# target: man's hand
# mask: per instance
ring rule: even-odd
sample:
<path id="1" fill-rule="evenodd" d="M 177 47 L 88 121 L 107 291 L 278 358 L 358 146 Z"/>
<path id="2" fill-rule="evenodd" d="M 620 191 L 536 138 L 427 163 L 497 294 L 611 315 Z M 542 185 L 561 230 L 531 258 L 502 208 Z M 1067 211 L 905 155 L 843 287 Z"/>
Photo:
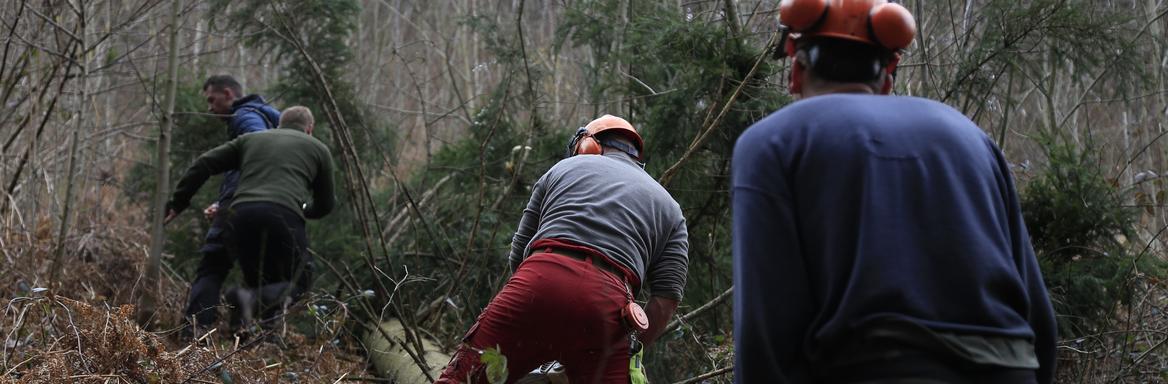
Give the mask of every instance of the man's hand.
<path id="1" fill-rule="evenodd" d="M 649 320 L 649 329 L 641 335 L 640 339 L 647 349 L 665 330 L 664 329 L 673 315 L 679 303 L 677 300 L 656 296 L 651 296 L 646 309 Z"/>
<path id="2" fill-rule="evenodd" d="M 167 212 L 163 222 L 163 226 L 164 226 L 174 219 L 178 214 L 175 210 L 171 209 L 168 208 L 166 212 Z"/>
<path id="3" fill-rule="evenodd" d="M 214 220 L 218 212 L 219 206 L 218 201 L 205 208 L 203 212 L 206 219 L 210 221 L 210 220 Z"/>

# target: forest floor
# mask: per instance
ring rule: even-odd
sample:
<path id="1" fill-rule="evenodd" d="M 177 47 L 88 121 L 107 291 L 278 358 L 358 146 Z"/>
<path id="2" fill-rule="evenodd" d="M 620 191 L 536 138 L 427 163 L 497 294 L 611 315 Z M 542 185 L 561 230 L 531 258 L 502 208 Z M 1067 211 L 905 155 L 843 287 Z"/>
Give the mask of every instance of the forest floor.
<path id="1" fill-rule="evenodd" d="M 46 224 L 30 228 L 0 228 L 0 306 L 4 307 L 0 323 L 3 347 L 0 357 L 0 383 L 297 383 L 381 381 L 368 372 L 364 356 L 345 333 L 344 311 L 325 311 L 326 297 L 310 298 L 312 310 L 297 310 L 299 327 L 286 326 L 268 337 L 239 340 L 225 332 L 214 331 L 197 344 L 180 342 L 177 334 L 189 284 L 173 273 L 164 271 L 157 317 L 148 322 L 149 332 L 139 325 L 133 305 L 148 245 L 148 233 L 128 226 L 97 225 L 77 230 L 81 235 L 68 237 L 66 246 L 81 250 L 65 260 L 54 285 L 49 283 L 55 231 Z M 311 332 L 301 332 L 307 322 Z"/>
<path id="2" fill-rule="evenodd" d="M 1130 305 L 1119 307 L 1111 325 L 1090 335 L 1074 338 L 1063 338 L 1059 343 L 1059 355 L 1057 383 L 1168 383 L 1168 309 L 1168 282 L 1142 275 L 1136 277 L 1134 293 Z"/>
<path id="3" fill-rule="evenodd" d="M 301 334 L 289 332 L 279 342 L 257 339 L 247 342 L 211 335 L 200 345 L 179 343 L 165 333 L 145 332 L 134 320 L 133 307 L 128 305 L 115 308 L 98 307 L 76 300 L 48 295 L 17 298 L 6 303 L 8 320 L 15 318 L 17 323 L 6 323 L 6 375 L 0 377 L 0 382 L 23 383 L 97 382 L 106 383 L 130 382 L 135 383 L 317 383 L 368 378 L 363 357 L 357 352 L 344 350 L 328 340 L 310 340 Z"/>
<path id="4" fill-rule="evenodd" d="M 158 315 L 149 322 L 148 331 L 139 326 L 133 305 L 146 253 L 148 236 L 145 231 L 114 225 L 95 225 L 77 230 L 81 235 L 69 237 L 66 246 L 81 251 L 64 260 L 55 284 L 50 284 L 55 231 L 46 224 L 20 230 L 0 230 L 0 306 L 4 307 L 0 323 L 3 346 L 0 361 L 0 383 L 273 383 L 390 382 L 373 376 L 359 343 L 353 336 L 345 302 L 316 292 L 294 314 L 296 326 L 281 327 L 273 337 L 238 340 L 224 332 L 215 332 L 197 344 L 178 342 L 177 331 L 189 283 L 172 272 L 164 272 Z M 1058 383 L 1168 383 L 1168 311 L 1168 283 L 1142 275 L 1131 304 L 1120 309 L 1112 326 L 1091 336 L 1061 340 Z M 729 380 L 729 374 L 716 379 Z"/>

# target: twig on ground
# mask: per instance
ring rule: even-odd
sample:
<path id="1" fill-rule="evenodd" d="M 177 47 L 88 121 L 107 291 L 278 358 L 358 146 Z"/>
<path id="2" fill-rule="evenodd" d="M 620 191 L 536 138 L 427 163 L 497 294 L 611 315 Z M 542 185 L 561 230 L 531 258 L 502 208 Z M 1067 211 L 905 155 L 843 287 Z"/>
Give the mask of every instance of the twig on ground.
<path id="1" fill-rule="evenodd" d="M 189 345 L 180 350 L 176 355 L 176 357 L 180 357 L 189 351 L 194 345 L 198 345 L 200 343 L 209 336 L 214 333 L 219 329 L 217 328 L 212 328 L 211 330 L 205 333 Z"/>
<path id="2" fill-rule="evenodd" d="M 238 346 L 230 352 L 225 355 L 220 357 L 210 364 L 192 374 L 181 383 L 185 384 L 193 380 L 198 376 L 211 370 L 222 366 L 225 361 L 236 354 L 245 350 L 257 344 L 273 333 L 269 330 L 256 335 L 244 345 Z"/>
<path id="3" fill-rule="evenodd" d="M 346 377 L 341 381 L 355 381 L 366 382 L 387 383 L 393 383 L 394 381 L 390 379 L 379 378 L 375 377 L 362 377 L 357 376 L 353 377 Z"/>
<path id="4" fill-rule="evenodd" d="M 730 366 L 706 373 L 702 374 L 698 376 L 675 383 L 673 384 L 688 384 L 700 382 L 700 381 L 719 376 L 733 371 L 734 366 Z"/>

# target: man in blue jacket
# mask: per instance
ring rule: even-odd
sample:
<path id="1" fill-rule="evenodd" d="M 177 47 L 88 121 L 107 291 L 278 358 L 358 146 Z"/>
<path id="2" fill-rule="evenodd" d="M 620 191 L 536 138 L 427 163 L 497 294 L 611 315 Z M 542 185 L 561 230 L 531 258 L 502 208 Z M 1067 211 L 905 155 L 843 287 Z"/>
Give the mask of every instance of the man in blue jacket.
<path id="1" fill-rule="evenodd" d="M 195 330 L 187 329 L 188 337 L 210 328 L 218 318 L 217 308 L 220 302 L 220 291 L 223 283 L 234 262 L 225 250 L 224 239 L 226 227 L 225 215 L 219 215 L 220 207 L 230 207 L 239 181 L 239 169 L 225 172 L 217 200 L 204 210 L 204 215 L 212 222 L 205 239 L 204 245 L 200 250 L 203 256 L 191 289 L 189 303 L 185 312 L 185 318 L 193 320 Z M 241 84 L 229 75 L 215 75 L 204 81 L 203 90 L 210 112 L 221 117 L 226 124 L 226 141 L 230 141 L 242 135 L 275 128 L 279 125 L 280 111 L 266 103 L 260 95 L 252 94 L 244 96 Z"/>
<path id="2" fill-rule="evenodd" d="M 735 381 L 742 383 L 1051 383 L 1054 371 L 1056 334 L 1054 315 L 1023 220 L 1009 168 L 998 148 L 972 121 L 948 106 L 922 98 L 888 96 L 900 50 L 910 45 L 916 26 L 907 9 L 883 0 L 786 0 L 780 4 L 780 18 L 793 37 L 784 48 L 793 59 L 791 89 L 803 98 L 755 124 L 740 137 L 735 148 L 732 171 L 735 351 Z"/>

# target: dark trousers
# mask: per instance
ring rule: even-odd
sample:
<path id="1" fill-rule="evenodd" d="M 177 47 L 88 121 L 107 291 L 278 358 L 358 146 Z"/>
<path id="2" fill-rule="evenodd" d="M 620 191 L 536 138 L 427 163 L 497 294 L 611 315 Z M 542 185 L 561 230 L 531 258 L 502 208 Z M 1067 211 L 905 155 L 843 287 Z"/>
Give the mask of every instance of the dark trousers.
<path id="1" fill-rule="evenodd" d="M 229 212 L 230 200 L 222 203 L 223 208 L 212 222 L 200 252 L 203 256 L 196 271 L 196 277 L 192 284 L 188 305 L 185 312 L 185 316 L 188 320 L 193 318 L 196 325 L 205 328 L 210 327 L 218 318 L 218 307 L 220 303 L 220 293 L 222 285 L 230 271 L 234 261 L 227 249 L 224 236 L 228 226 L 227 219 Z"/>
<path id="2" fill-rule="evenodd" d="M 204 246 L 203 255 L 192 290 L 186 316 L 195 318 L 196 324 L 202 327 L 209 327 L 218 319 L 217 307 L 220 302 L 220 289 L 233 264 L 237 261 L 243 273 L 244 287 L 255 291 L 261 316 L 266 319 L 277 314 L 287 299 L 297 300 L 311 288 L 313 264 L 309 253 L 304 221 L 298 214 L 278 204 L 262 202 L 237 204 L 219 215 L 212 227 L 220 226 L 219 237 L 213 240 L 223 245 L 219 247 Z M 209 232 L 208 245 L 213 241 Z"/>
<path id="3" fill-rule="evenodd" d="M 228 242 L 243 273 L 244 287 L 255 290 L 261 319 L 269 319 L 280 312 L 286 298 L 296 301 L 311 288 L 313 264 L 309 253 L 304 220 L 298 214 L 283 206 L 273 203 L 258 202 L 237 204 L 229 221 Z"/>

